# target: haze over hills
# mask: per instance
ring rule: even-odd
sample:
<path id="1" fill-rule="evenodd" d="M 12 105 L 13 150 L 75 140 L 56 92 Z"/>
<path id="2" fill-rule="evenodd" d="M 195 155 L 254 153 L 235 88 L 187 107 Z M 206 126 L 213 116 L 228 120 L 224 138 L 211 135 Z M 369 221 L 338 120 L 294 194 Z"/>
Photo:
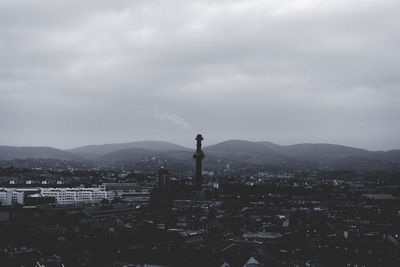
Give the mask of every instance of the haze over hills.
<path id="1" fill-rule="evenodd" d="M 0 160 L 26 159 L 28 158 L 35 159 L 56 159 L 76 161 L 82 160 L 81 156 L 63 150 L 50 147 L 27 147 L 21 146 L 23 147 L 11 146 L 0 146 Z"/>
<path id="2" fill-rule="evenodd" d="M 191 151 L 191 149 L 182 146 L 167 142 L 163 141 L 135 141 L 137 142 L 123 143 L 119 143 L 96 145 L 89 145 L 67 150 L 72 153 L 77 154 L 89 158 L 94 159 L 94 158 L 103 156 L 107 154 L 126 149 L 142 149 L 154 151 L 175 151 L 173 150 L 182 151 Z"/>
<path id="3" fill-rule="evenodd" d="M 380 151 L 372 151 L 339 145 L 327 144 L 308 144 L 280 145 L 269 142 L 254 142 L 239 140 L 231 140 L 204 147 L 203 149 L 206 155 L 205 166 L 212 168 L 224 167 L 228 162 L 233 166 L 257 165 L 282 166 L 290 168 L 307 167 L 342 169 L 363 169 L 384 170 L 393 169 L 400 170 L 400 150 Z M 75 161 L 90 161 L 103 164 L 118 165 L 133 165 L 139 162 L 147 162 L 151 159 L 162 164 L 172 164 L 186 166 L 193 166 L 192 154 L 196 148 L 191 149 L 168 142 L 158 141 L 139 141 L 137 142 L 85 146 L 68 150 L 63 150 L 47 147 L 0 147 L 0 160 L 23 159 L 29 158 L 60 159 Z"/>
<path id="4" fill-rule="evenodd" d="M 238 161 L 250 163 L 255 164 L 275 164 L 289 159 L 287 156 L 279 152 L 280 146 L 272 143 L 254 142 L 239 140 L 232 140 L 226 141 L 213 145 L 204 147 L 205 153 L 208 153 L 218 157 L 232 161 Z"/>
<path id="5" fill-rule="evenodd" d="M 256 164 L 282 165 L 325 167 L 343 169 L 389 169 L 394 168 L 399 169 L 400 161 L 400 150 L 380 151 L 370 151 L 363 149 L 331 144 L 309 144 L 279 145 L 268 142 L 229 141 L 228 141 L 226 141 L 215 145 L 206 147 L 204 150 L 228 160 L 246 162 Z"/>

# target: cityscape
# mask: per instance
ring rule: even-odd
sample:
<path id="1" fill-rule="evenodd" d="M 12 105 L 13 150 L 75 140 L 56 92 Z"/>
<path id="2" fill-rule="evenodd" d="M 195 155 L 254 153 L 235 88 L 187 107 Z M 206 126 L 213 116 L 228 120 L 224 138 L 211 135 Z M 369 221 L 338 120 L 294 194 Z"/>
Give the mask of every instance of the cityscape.
<path id="1" fill-rule="evenodd" d="M 360 171 L 303 169 L 233 168 L 228 165 L 217 172 L 203 169 L 203 161 L 208 155 L 202 151 L 203 136 L 199 134 L 196 138 L 196 147 L 192 158 L 193 172 L 179 172 L 162 167 L 147 172 L 105 167 L 72 167 L 66 162 L 55 169 L 51 168 L 23 168 L 5 167 L 1 168 L 0 209 L 1 252 L 0 261 L 4 266 L 225 266 L 397 266 L 400 261 L 400 186 L 397 172 Z"/>
<path id="2" fill-rule="evenodd" d="M 0 267 L 400 267 L 400 0 L 143 0 L 95 0 L 0 0 Z"/>

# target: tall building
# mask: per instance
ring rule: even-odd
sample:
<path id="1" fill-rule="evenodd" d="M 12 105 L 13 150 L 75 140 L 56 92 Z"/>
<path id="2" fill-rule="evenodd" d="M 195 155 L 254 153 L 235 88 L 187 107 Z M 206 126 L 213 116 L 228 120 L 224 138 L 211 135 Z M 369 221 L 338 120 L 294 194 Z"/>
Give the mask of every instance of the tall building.
<path id="1" fill-rule="evenodd" d="M 202 161 L 204 158 L 205 157 L 203 152 L 201 149 L 202 144 L 202 140 L 204 140 L 201 134 L 198 134 L 195 139 L 197 142 L 197 148 L 193 156 L 193 157 L 196 161 L 196 169 L 195 184 L 199 186 L 200 186 L 203 184 L 202 165 Z"/>
<path id="2" fill-rule="evenodd" d="M 158 185 L 152 189 L 150 196 L 150 203 L 152 207 L 157 208 L 168 208 L 169 205 L 171 200 L 170 191 L 169 171 L 163 168 L 161 168 L 158 173 Z"/>
<path id="3" fill-rule="evenodd" d="M 169 172 L 168 170 L 161 167 L 161 168 L 158 173 L 158 186 L 162 188 L 167 188 L 169 185 Z"/>

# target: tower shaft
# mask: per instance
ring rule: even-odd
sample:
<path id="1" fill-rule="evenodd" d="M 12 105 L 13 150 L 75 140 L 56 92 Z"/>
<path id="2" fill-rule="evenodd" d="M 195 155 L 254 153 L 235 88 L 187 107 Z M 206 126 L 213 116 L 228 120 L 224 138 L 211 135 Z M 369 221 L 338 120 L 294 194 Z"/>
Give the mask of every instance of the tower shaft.
<path id="1" fill-rule="evenodd" d="M 204 158 L 205 157 L 203 152 L 201 148 L 202 144 L 202 140 L 204 140 L 201 134 L 198 134 L 195 140 L 197 141 L 197 147 L 193 157 L 196 161 L 196 174 L 195 181 L 196 185 L 201 185 L 203 184 L 202 165 L 202 161 Z"/>

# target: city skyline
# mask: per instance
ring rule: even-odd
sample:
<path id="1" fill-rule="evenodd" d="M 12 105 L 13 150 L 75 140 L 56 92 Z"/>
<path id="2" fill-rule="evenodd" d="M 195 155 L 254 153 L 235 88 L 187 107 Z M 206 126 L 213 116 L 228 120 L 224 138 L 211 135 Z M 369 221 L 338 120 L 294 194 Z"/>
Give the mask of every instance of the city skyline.
<path id="1" fill-rule="evenodd" d="M 77 266 L 254 267 L 277 266 L 400 266 L 400 1 L 396 0 L 199 0 L 93 1 L 63 0 L 2 0 L 0 7 L 0 266 Z"/>

